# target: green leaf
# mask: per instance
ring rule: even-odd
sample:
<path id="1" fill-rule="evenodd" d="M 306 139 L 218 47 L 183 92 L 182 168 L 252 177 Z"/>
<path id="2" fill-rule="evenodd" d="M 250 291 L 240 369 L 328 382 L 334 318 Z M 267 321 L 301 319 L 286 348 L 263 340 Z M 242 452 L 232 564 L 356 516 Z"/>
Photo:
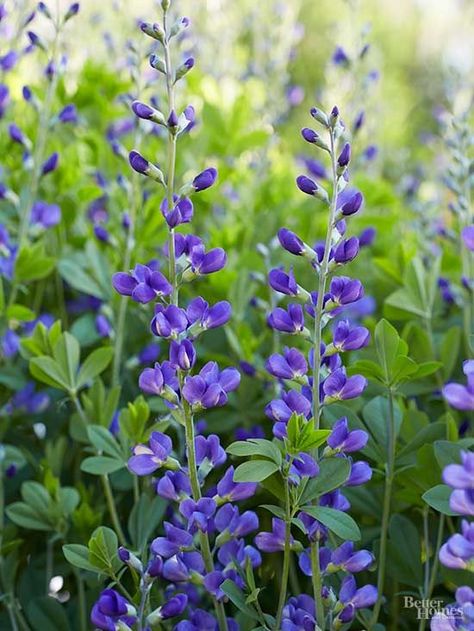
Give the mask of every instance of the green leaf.
<path id="1" fill-rule="evenodd" d="M 88 571 L 97 572 L 97 568 L 89 561 L 89 549 L 85 546 L 78 544 L 67 544 L 62 547 L 63 553 L 67 561 L 72 565 L 81 569 L 88 570 Z"/>
<path id="2" fill-rule="evenodd" d="M 151 499 L 146 494 L 142 494 L 139 500 L 134 506 L 130 514 L 128 522 L 128 528 L 131 538 L 136 550 L 142 550 L 146 545 L 148 540 L 157 527 L 161 522 L 168 503 L 158 495 Z"/>
<path id="3" fill-rule="evenodd" d="M 456 516 L 459 514 L 451 510 L 449 503 L 449 501 L 452 491 L 450 487 L 444 484 L 439 484 L 425 492 L 421 498 L 430 506 L 441 513 L 450 516 Z"/>
<path id="4" fill-rule="evenodd" d="M 45 255 L 44 243 L 39 242 L 32 246 L 22 247 L 17 259 L 15 266 L 15 277 L 18 282 L 23 283 L 44 278 L 50 274 L 55 265 L 55 259 Z"/>
<path id="5" fill-rule="evenodd" d="M 275 505 L 263 504 L 265 505 L 260 505 L 260 508 L 262 508 L 268 511 L 277 517 L 283 520 L 287 519 L 286 518 L 285 511 L 280 507 Z"/>
<path id="6" fill-rule="evenodd" d="M 226 450 L 230 454 L 238 456 L 249 456 L 256 455 L 265 456 L 269 458 L 277 464 L 280 465 L 282 461 L 282 456 L 280 451 L 274 443 L 268 440 L 262 439 L 251 439 L 244 441 L 238 441 L 231 444 Z"/>
<path id="7" fill-rule="evenodd" d="M 406 455 L 415 451 L 425 444 L 431 443 L 445 435 L 446 431 L 445 423 L 441 421 L 436 421 L 438 422 L 431 423 L 420 430 L 411 441 L 402 448 L 397 455 L 397 458 L 401 458 Z"/>
<path id="8" fill-rule="evenodd" d="M 89 553 L 89 560 L 94 566 L 108 574 L 114 573 L 117 568 L 120 567 L 121 563 L 117 556 L 118 540 L 114 531 L 106 527 L 98 527 L 93 533 L 88 543 Z"/>
<path id="9" fill-rule="evenodd" d="M 280 469 L 277 464 L 271 461 L 265 460 L 251 460 L 253 461 L 246 462 L 238 466 L 234 473 L 234 482 L 261 482 Z"/>
<path id="10" fill-rule="evenodd" d="M 36 512 L 34 508 L 24 502 L 16 502 L 9 505 L 6 509 L 7 516 L 16 524 L 27 529 L 48 531 L 53 530 L 53 525 L 45 518 Z"/>
<path id="11" fill-rule="evenodd" d="M 257 614 L 255 610 L 246 603 L 246 598 L 244 594 L 236 584 L 230 579 L 226 579 L 220 586 L 220 588 L 228 597 L 236 607 L 246 615 L 251 618 L 255 620 L 259 620 L 259 616 Z"/>
<path id="12" fill-rule="evenodd" d="M 378 358 L 386 379 L 388 382 L 392 373 L 392 369 L 395 361 L 399 353 L 400 342 L 400 338 L 395 328 L 386 320 L 382 318 L 376 326 L 375 331 L 375 345 Z"/>
<path id="13" fill-rule="evenodd" d="M 61 368 L 62 371 L 67 377 L 70 390 L 76 389 L 76 381 L 80 358 L 80 347 L 78 341 L 69 333 L 65 331 L 58 339 L 54 345 L 53 350 L 53 357 Z"/>
<path id="14" fill-rule="evenodd" d="M 83 472 L 95 475 L 106 475 L 119 470 L 125 467 L 125 463 L 122 461 L 114 458 L 103 456 L 92 456 L 83 460 L 80 467 Z"/>
<path id="15" fill-rule="evenodd" d="M 87 433 L 90 443 L 98 452 L 102 452 L 116 459 L 122 459 L 122 454 L 118 443 L 108 429 L 99 425 L 91 425 L 87 427 Z"/>
<path id="16" fill-rule="evenodd" d="M 455 367 L 457 365 L 460 348 L 461 338 L 461 329 L 455 326 L 447 330 L 443 337 L 440 346 L 440 359 L 442 366 L 444 380 L 448 380 L 452 374 Z"/>
<path id="17" fill-rule="evenodd" d="M 53 387 L 67 391 L 69 391 L 70 388 L 67 375 L 55 360 L 50 357 L 44 356 L 40 356 L 30 360 L 29 366 L 32 376 L 39 381 Z"/>
<path id="18" fill-rule="evenodd" d="M 6 314 L 7 318 L 11 320 L 15 320 L 25 322 L 27 322 L 35 319 L 35 312 L 27 307 L 19 304 L 12 304 L 7 308 Z"/>
<path id="19" fill-rule="evenodd" d="M 46 596 L 31 599 L 27 606 L 27 616 L 34 631 L 68 631 L 70 628 L 69 622 L 63 606 L 56 599 Z"/>
<path id="20" fill-rule="evenodd" d="M 435 456 L 441 469 L 444 469 L 448 464 L 459 463 L 461 462 L 461 451 L 467 449 L 474 444 L 474 439 L 465 439 L 454 443 L 445 440 L 441 440 L 434 443 Z"/>
<path id="21" fill-rule="evenodd" d="M 324 494 L 329 492 L 342 485 L 348 478 L 350 474 L 351 468 L 349 460 L 342 458 L 330 457 L 322 460 L 320 464 L 320 472 L 318 476 L 309 480 L 300 499 L 300 503 L 307 503 Z"/>
<path id="22" fill-rule="evenodd" d="M 77 388 L 80 388 L 90 382 L 108 366 L 113 356 L 114 351 L 112 347 L 105 347 L 94 350 L 86 359 L 80 369 L 77 379 Z"/>
<path id="23" fill-rule="evenodd" d="M 390 521 L 389 528 L 389 539 L 387 568 L 392 576 L 405 583 L 411 586 L 416 587 L 422 584 L 423 576 L 423 568 L 421 558 L 421 549 L 420 538 L 416 526 L 407 518 L 401 515 L 393 515 Z"/>
<path id="24" fill-rule="evenodd" d="M 338 510 L 321 506 L 304 506 L 300 509 L 304 512 L 307 513 L 325 525 L 330 530 L 342 539 L 355 541 L 361 539 L 361 533 L 357 524 L 348 514 Z"/>

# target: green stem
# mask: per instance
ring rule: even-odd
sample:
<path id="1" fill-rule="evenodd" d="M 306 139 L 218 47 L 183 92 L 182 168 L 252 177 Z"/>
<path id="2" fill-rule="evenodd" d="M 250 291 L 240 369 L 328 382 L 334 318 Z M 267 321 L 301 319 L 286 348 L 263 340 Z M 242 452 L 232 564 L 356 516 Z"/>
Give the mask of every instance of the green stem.
<path id="1" fill-rule="evenodd" d="M 320 628 L 324 630 L 325 624 L 324 611 L 321 592 L 322 588 L 319 559 L 319 540 L 310 543 L 310 556 L 312 572 L 312 582 L 313 592 L 315 599 L 316 613 L 317 623 Z"/>
<path id="2" fill-rule="evenodd" d="M 284 550 L 282 574 L 281 581 L 275 629 L 278 631 L 280 628 L 283 610 L 286 600 L 291 554 L 291 515 L 290 498 L 288 477 L 286 477 L 285 482 L 285 535 Z"/>
<path id="3" fill-rule="evenodd" d="M 87 609 L 85 596 L 84 583 L 79 570 L 75 568 L 74 571 L 77 585 L 78 601 L 79 621 L 79 625 L 80 631 L 87 631 Z"/>
<path id="4" fill-rule="evenodd" d="M 101 476 L 103 488 L 111 520 L 121 545 L 126 546 L 127 544 L 126 539 L 121 526 L 108 476 L 105 474 Z M 77 411 L 86 425 L 88 424 L 88 421 L 84 411 L 78 399 L 77 394 L 71 392 L 70 394 Z"/>
<path id="5" fill-rule="evenodd" d="M 369 627 L 370 630 L 377 623 L 380 613 L 382 603 L 385 580 L 386 560 L 391 503 L 395 464 L 395 449 L 396 445 L 395 434 L 394 399 L 394 395 L 393 391 L 390 387 L 388 391 L 389 399 L 388 449 L 388 454 L 384 494 L 380 544 L 378 562 L 378 572 L 377 585 L 378 597 L 373 612 Z"/>
<path id="6" fill-rule="evenodd" d="M 428 600 L 430 599 L 433 592 L 436 581 L 439 562 L 439 550 L 440 550 L 443 538 L 445 521 L 445 516 L 440 513 L 437 536 L 434 553 L 429 583 L 425 591 L 424 598 Z M 419 627 L 419 631 L 424 631 L 426 624 L 426 619 L 421 619 Z"/>

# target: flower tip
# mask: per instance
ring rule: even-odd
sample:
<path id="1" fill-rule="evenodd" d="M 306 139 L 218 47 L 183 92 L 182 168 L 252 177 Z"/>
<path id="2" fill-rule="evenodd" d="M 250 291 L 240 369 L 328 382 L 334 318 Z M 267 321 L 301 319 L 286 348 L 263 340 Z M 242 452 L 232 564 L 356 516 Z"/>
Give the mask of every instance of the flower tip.
<path id="1" fill-rule="evenodd" d="M 129 154 L 129 162 L 132 168 L 137 172 L 145 175 L 149 167 L 149 162 L 138 152 L 133 150 Z"/>

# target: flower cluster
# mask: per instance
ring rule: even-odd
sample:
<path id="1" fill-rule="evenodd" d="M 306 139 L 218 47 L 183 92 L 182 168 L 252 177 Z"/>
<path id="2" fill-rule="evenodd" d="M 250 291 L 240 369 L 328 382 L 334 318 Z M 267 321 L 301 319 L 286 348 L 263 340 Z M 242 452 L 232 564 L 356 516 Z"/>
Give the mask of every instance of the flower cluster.
<path id="1" fill-rule="evenodd" d="M 451 464 L 446 466 L 443 472 L 443 481 L 452 488 L 449 503 L 451 510 L 456 513 L 469 517 L 474 517 L 474 453 L 461 451 L 461 464 Z M 449 568 L 466 570 L 474 573 L 474 522 L 463 519 L 461 525 L 461 532 L 451 536 L 441 548 L 439 554 L 439 558 L 442 564 Z M 458 587 L 455 594 L 456 603 L 448 607 L 445 611 L 434 616 L 431 623 L 431 630 L 436 631 L 454 631 L 458 629 L 469 629 L 474 627 L 474 591 L 468 586 Z"/>

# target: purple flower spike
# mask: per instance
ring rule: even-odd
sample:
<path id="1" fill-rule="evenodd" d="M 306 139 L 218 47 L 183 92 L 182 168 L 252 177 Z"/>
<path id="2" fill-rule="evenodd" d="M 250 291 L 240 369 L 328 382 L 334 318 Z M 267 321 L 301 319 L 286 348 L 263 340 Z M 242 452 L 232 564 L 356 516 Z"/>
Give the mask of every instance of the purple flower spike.
<path id="1" fill-rule="evenodd" d="M 137 620 L 135 608 L 122 596 L 116 591 L 112 589 L 104 589 L 101 593 L 99 598 L 92 608 L 91 615 L 91 621 L 93 626 L 104 631 L 119 628 L 118 625 L 122 623 L 129 626 L 133 626 Z"/>
<path id="2" fill-rule="evenodd" d="M 133 448 L 133 455 L 128 462 L 128 467 L 132 473 L 141 476 L 151 474 L 166 464 L 172 449 L 172 443 L 170 438 L 166 435 L 160 432 L 152 432 L 148 446 L 142 444 L 138 445 Z"/>
<path id="3" fill-rule="evenodd" d="M 217 170 L 211 167 L 203 171 L 195 177 L 192 184 L 195 192 L 199 192 L 207 189 L 214 185 L 217 178 Z"/>
<path id="4" fill-rule="evenodd" d="M 283 355 L 275 354 L 270 356 L 265 365 L 268 372 L 272 375 L 280 379 L 297 380 L 305 376 L 308 370 L 308 366 L 305 358 L 301 352 L 295 348 L 285 348 Z"/>
<path id="5" fill-rule="evenodd" d="M 355 375 L 347 378 L 344 368 L 340 368 L 331 373 L 324 382 L 322 387 L 324 395 L 324 401 L 326 404 L 334 401 L 346 400 L 356 398 L 361 395 L 367 385 L 367 379 L 360 375 Z"/>
<path id="6" fill-rule="evenodd" d="M 275 308 L 268 317 L 267 322 L 270 327 L 277 330 L 292 334 L 302 333 L 304 329 L 304 313 L 301 305 L 295 304 L 289 304 L 286 310 L 280 307 Z"/>
<path id="7" fill-rule="evenodd" d="M 462 235 L 462 238 L 465 245 L 470 251 L 474 251 L 474 225 L 470 225 L 463 228 L 461 235 Z"/>
<path id="8" fill-rule="evenodd" d="M 314 195 L 318 189 L 317 184 L 312 180 L 306 176 L 302 175 L 297 177 L 296 182 L 299 189 L 303 192 L 309 195 Z"/>
<path id="9" fill-rule="evenodd" d="M 341 320 L 336 326 L 333 333 L 333 347 L 339 352 L 357 350 L 367 346 L 370 340 L 370 334 L 367 328 L 361 326 L 351 327 L 348 320 Z"/>
<path id="10" fill-rule="evenodd" d="M 43 164 L 41 168 L 41 174 L 44 176 L 52 172 L 57 168 L 59 161 L 59 156 L 57 152 L 50 155 Z"/>
<path id="11" fill-rule="evenodd" d="M 368 441 L 368 434 L 363 430 L 357 430 L 349 431 L 348 422 L 346 417 L 343 417 L 335 423 L 331 433 L 327 440 L 328 445 L 334 452 L 351 453 L 364 448 Z"/>
<path id="12" fill-rule="evenodd" d="M 113 275 L 112 283 L 116 291 L 122 295 L 131 296 L 134 301 L 145 304 L 159 297 L 169 295 L 172 291 L 172 286 L 161 272 L 153 270 L 148 266 L 137 264 L 134 269 L 130 273 L 120 272 Z"/>
<path id="13" fill-rule="evenodd" d="M 295 255 L 302 255 L 305 253 L 306 249 L 304 242 L 293 232 L 285 228 L 281 228 L 278 232 L 278 238 L 280 243 L 284 249 L 291 253 Z"/>
<path id="14" fill-rule="evenodd" d="M 354 196 L 342 205 L 341 210 L 342 215 L 349 216 L 355 214 L 360 208 L 363 202 L 363 197 L 361 193 L 357 192 Z"/>
<path id="15" fill-rule="evenodd" d="M 442 392 L 444 397 L 453 408 L 465 411 L 470 411 L 474 410 L 474 360 L 466 360 L 463 364 L 463 371 L 467 378 L 467 384 L 466 386 L 456 383 L 449 383 L 443 388 Z"/>

